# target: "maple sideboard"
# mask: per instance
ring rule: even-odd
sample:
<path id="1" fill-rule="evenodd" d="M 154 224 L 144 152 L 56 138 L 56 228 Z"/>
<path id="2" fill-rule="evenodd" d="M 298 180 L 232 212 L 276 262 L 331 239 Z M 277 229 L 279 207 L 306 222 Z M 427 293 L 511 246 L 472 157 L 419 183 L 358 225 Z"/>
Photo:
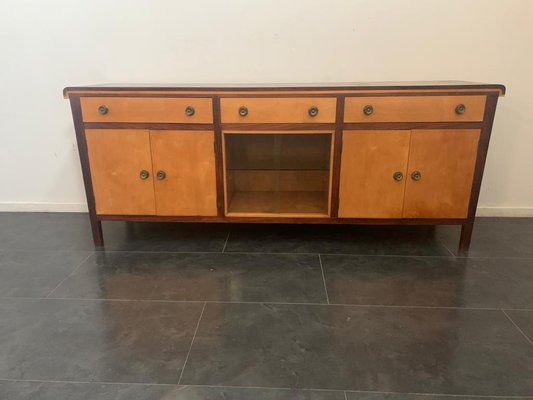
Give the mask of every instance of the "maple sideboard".
<path id="1" fill-rule="evenodd" d="M 463 82 L 414 82 L 410 83 L 216 86 L 152 85 L 101 85 L 64 88 L 64 97 L 70 98 L 95 246 L 103 246 L 101 220 L 293 223 L 330 224 L 462 224 L 459 250 L 466 251 L 469 247 L 481 183 L 498 97 L 505 94 L 504 85 Z"/>

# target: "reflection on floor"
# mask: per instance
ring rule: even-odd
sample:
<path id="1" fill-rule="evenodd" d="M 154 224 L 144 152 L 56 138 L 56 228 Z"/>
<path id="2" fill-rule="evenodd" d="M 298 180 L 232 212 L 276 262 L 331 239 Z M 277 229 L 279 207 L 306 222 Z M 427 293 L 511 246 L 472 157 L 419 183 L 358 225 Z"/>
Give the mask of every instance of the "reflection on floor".
<path id="1" fill-rule="evenodd" d="M 456 257 L 459 227 L 400 227 L 119 223 L 104 224 L 105 251 L 94 251 L 86 214 L 24 214 L 4 213 L 0 217 L 0 399 L 252 399 L 427 400 L 486 398 L 533 398 L 533 219 L 478 218 L 469 257 Z"/>

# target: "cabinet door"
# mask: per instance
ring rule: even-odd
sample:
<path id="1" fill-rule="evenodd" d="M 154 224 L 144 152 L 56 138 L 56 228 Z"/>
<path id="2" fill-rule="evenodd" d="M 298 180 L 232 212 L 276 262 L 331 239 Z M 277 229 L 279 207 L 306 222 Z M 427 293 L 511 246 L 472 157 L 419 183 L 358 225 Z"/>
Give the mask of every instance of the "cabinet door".
<path id="1" fill-rule="evenodd" d="M 85 132 L 86 136 L 91 174 L 97 214 L 148 215 L 155 213 L 155 206 L 149 132 L 145 130 L 107 129 L 90 129 Z"/>
<path id="2" fill-rule="evenodd" d="M 408 174 L 406 188 L 403 217 L 408 218 L 463 218 L 467 217 L 470 196 L 477 154 L 478 143 L 480 134 L 480 130 L 412 130 L 411 139 Z M 418 171 L 419 176 L 415 176 Z"/>
<path id="3" fill-rule="evenodd" d="M 356 130 L 343 132 L 343 144 L 341 162 L 339 206 L 339 217 L 352 218 L 401 218 L 405 184 L 405 175 L 407 168 L 410 134 L 409 130 Z"/>
<path id="4" fill-rule="evenodd" d="M 154 183 L 156 200 L 156 215 L 191 216 L 217 216 L 216 195 L 216 179 L 214 149 L 214 133 L 210 131 L 177 131 L 165 130 L 163 131 L 150 131 L 153 166 L 155 177 Z"/>

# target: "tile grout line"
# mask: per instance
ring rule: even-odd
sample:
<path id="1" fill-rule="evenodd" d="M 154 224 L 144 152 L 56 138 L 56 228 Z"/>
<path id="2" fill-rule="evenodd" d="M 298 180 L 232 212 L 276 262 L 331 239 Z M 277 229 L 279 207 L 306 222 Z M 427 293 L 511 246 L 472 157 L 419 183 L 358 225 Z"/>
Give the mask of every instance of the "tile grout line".
<path id="1" fill-rule="evenodd" d="M 488 400 L 498 399 L 502 399 L 506 400 L 511 399 L 520 399 L 531 400 L 531 395 L 489 395 L 467 394 L 434 393 L 408 392 L 377 391 L 355 390 L 351 390 L 349 389 L 344 391 L 347 393 L 352 393 L 375 394 L 396 394 L 416 396 L 432 397 L 436 396 L 443 397 L 448 397 L 453 398 L 458 397 L 462 399 L 469 398 L 490 399 Z"/>
<path id="2" fill-rule="evenodd" d="M 508 319 L 523 336 L 533 347 L 533 342 L 525 333 L 514 321 L 506 312 L 504 309 L 501 309 L 501 310 Z"/>
<path id="3" fill-rule="evenodd" d="M 183 365 L 182 370 L 179 377 L 178 382 L 177 384 L 180 385 L 181 380 L 185 370 L 193 345 L 202 318 L 207 302 L 204 302 L 198 321 L 192 338 L 188 352 Z"/>
<path id="4" fill-rule="evenodd" d="M 326 284 L 324 271 L 320 254 L 318 254 L 319 261 L 322 275 L 324 287 L 327 302 L 328 306 L 330 304 L 329 297 Z"/>
<path id="5" fill-rule="evenodd" d="M 230 236 L 231 230 L 231 225 L 228 230 L 228 232 L 225 243 L 224 244 L 222 251 L 222 253 L 224 253 Z"/>
<path id="6" fill-rule="evenodd" d="M 344 399 L 347 400 L 348 400 L 346 391 L 344 391 Z"/>
<path id="7" fill-rule="evenodd" d="M 157 299 L 130 299 L 110 298 L 54 297 L 32 297 L 0 296 L 0 300 L 50 300 L 73 301 L 131 302 L 166 303 L 195 303 L 218 304 L 252 304 L 261 305 L 265 304 L 278 305 L 293 305 L 316 306 L 358 307 L 359 308 L 394 308 L 417 309 L 443 309 L 481 311 L 502 311 L 502 308 L 486 307 L 469 307 L 447 306 L 402 305 L 382 304 L 363 304 L 333 303 L 295 302 L 257 301 L 242 301 L 220 300 L 179 300 Z M 532 312 L 533 308 L 505 308 L 509 311 L 519 311 Z"/>
<path id="8" fill-rule="evenodd" d="M 45 298 L 49 298 L 55 290 L 56 290 L 70 277 L 90 258 L 94 255 L 95 255 L 95 252 L 93 251 L 68 274 L 65 278 L 58 283 L 56 287 L 49 292 L 45 297 Z"/>
<path id="9" fill-rule="evenodd" d="M 108 385 L 127 385 L 150 386 L 170 386 L 174 387 L 178 385 L 175 383 L 162 383 L 140 382 L 117 382 L 95 381 L 90 381 L 68 380 L 52 380 L 30 379 L 18 379 L 4 378 L 0 378 L 0 382 L 23 382 L 46 383 L 52 383 L 75 384 L 85 384 Z"/>
<path id="10" fill-rule="evenodd" d="M 440 241 L 438 241 L 451 255 L 453 257 L 458 257 L 457 255 L 452 252 L 444 242 Z"/>
<path id="11" fill-rule="evenodd" d="M 224 385 L 194 384 L 181 385 L 174 383 L 160 383 L 138 382 L 117 382 L 95 381 L 61 380 L 18 379 L 4 378 L 0 378 L 0 382 L 24 382 L 47 383 L 82 384 L 113 385 L 153 386 L 187 387 L 198 388 L 218 388 L 241 389 L 270 390 L 286 390 L 291 391 L 295 390 L 304 391 L 329 392 L 343 392 L 346 399 L 347 393 L 387 394 L 419 395 L 426 396 L 460 397 L 462 398 L 466 396 L 474 398 L 487 399 L 495 399 L 499 398 L 506 399 L 531 399 L 531 396 L 523 395 L 487 395 L 465 394 L 426 393 L 412 392 L 371 391 L 364 390 L 350 389 L 301 388 L 266 386 L 246 386 Z"/>
<path id="12" fill-rule="evenodd" d="M 224 247 L 224 254 L 238 254 L 261 255 L 314 255 L 323 254 L 329 256 L 371 257 L 387 257 L 410 258 L 442 258 L 447 259 L 451 258 L 468 259 L 487 259 L 510 260 L 533 260 L 533 257 L 493 256 L 462 256 L 453 254 L 447 247 L 443 245 L 444 249 L 451 255 L 431 255 L 409 254 L 380 254 L 358 253 L 323 253 L 301 252 L 275 252 L 253 251 L 232 251 L 226 252 Z M 155 254 L 220 254 L 222 251 L 184 251 L 162 250 L 155 251 L 145 250 L 95 250 L 95 253 L 132 253 Z M 34 250 L 0 249 L 0 251 L 14 251 L 29 252 Z M 68 250 L 49 250 L 59 252 Z M 70 250 L 73 251 L 90 251 L 88 250 Z"/>

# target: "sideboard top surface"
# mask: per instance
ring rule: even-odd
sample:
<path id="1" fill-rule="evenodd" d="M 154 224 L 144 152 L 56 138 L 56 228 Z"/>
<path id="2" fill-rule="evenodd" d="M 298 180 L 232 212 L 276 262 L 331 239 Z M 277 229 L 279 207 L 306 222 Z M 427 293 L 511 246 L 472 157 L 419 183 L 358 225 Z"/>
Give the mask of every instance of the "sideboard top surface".
<path id="1" fill-rule="evenodd" d="M 320 92 L 332 91 L 339 94 L 343 92 L 392 91 L 452 91 L 456 90 L 467 91 L 497 92 L 501 96 L 505 95 L 506 87 L 501 84 L 492 84 L 462 81 L 417 81 L 415 82 L 367 82 L 345 83 L 275 83 L 253 84 L 216 84 L 212 83 L 196 84 L 168 84 L 156 83 L 116 84 L 101 84 L 66 87 L 63 91 L 64 97 L 68 98 L 71 94 L 80 94 L 126 92 L 207 92 L 221 93 L 246 92 L 280 92 L 287 91 Z"/>

